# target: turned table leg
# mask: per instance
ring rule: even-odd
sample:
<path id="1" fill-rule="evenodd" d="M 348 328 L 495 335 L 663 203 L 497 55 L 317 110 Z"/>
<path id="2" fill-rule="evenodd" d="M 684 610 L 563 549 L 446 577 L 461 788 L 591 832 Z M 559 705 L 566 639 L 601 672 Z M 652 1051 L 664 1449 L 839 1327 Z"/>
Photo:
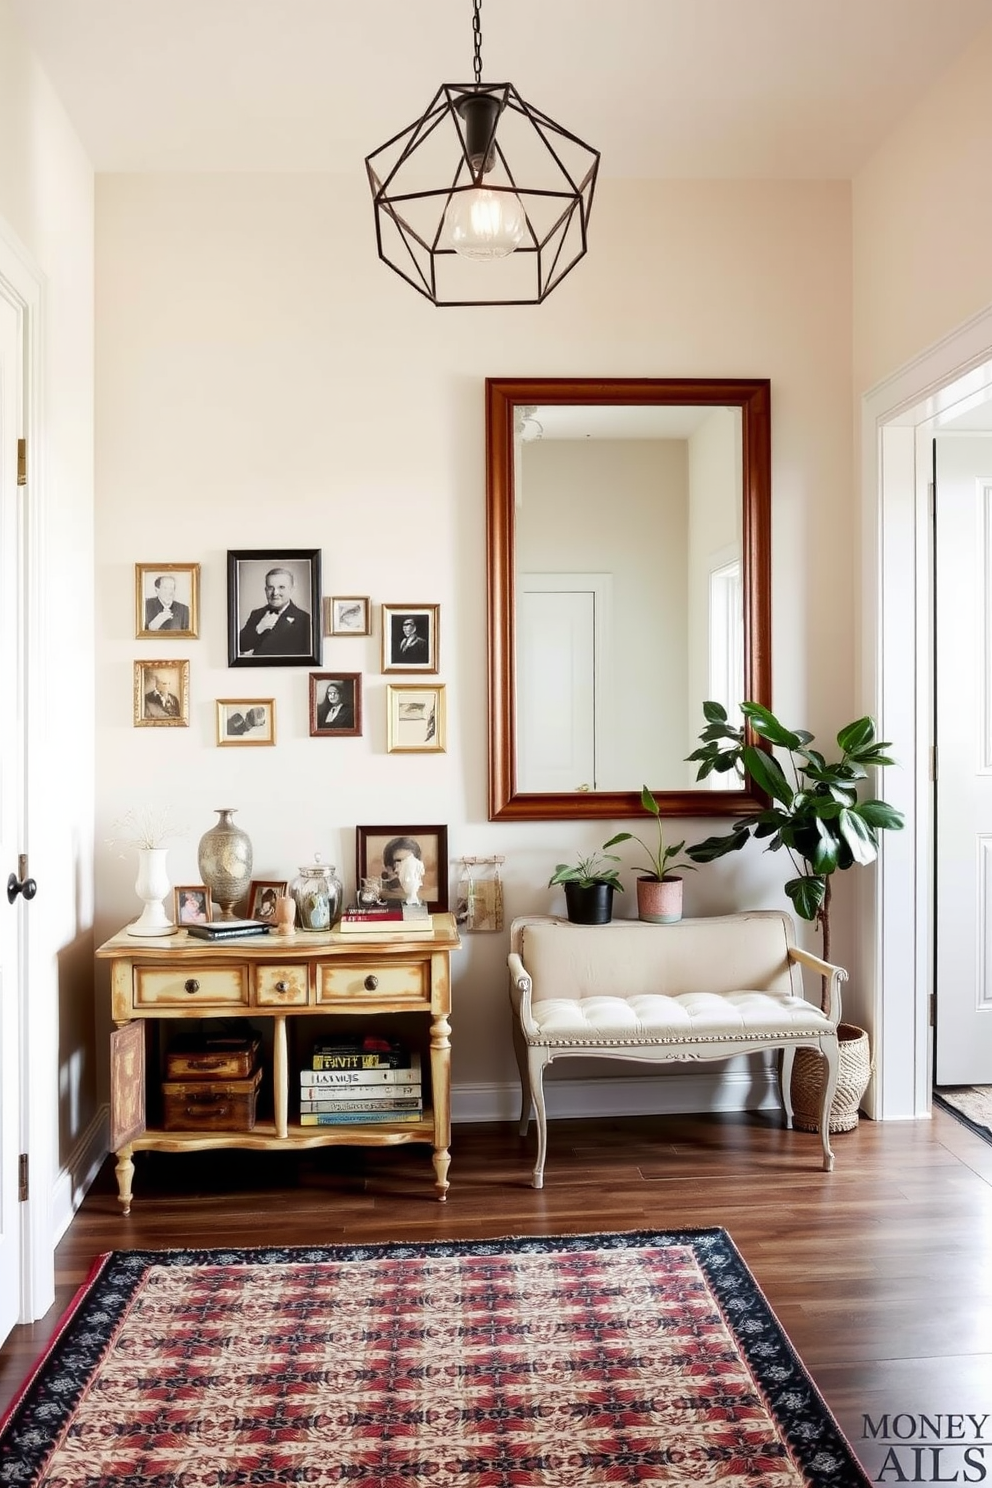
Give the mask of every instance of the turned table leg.
<path id="1" fill-rule="evenodd" d="M 133 1144 L 127 1144 L 117 1152 L 116 1175 L 120 1203 L 124 1216 L 129 1215 L 132 1196 L 132 1184 L 134 1171 L 133 1154 Z"/>

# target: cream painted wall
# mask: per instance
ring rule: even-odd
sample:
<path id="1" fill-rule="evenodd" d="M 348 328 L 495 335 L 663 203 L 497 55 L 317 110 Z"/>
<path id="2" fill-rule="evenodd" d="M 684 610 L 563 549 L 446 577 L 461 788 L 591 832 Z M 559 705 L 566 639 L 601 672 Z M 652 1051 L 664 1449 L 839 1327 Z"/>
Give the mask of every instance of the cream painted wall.
<path id="1" fill-rule="evenodd" d="M 889 137 L 853 182 L 854 338 L 855 392 L 861 394 L 992 302 L 992 193 L 985 188 L 992 145 L 992 120 L 988 107 L 988 86 L 992 68 L 992 24 L 962 57 L 937 79 L 913 111 Z"/>
<path id="2" fill-rule="evenodd" d="M 357 161 L 346 176 L 102 177 L 97 186 L 97 721 L 98 842 L 128 806 L 173 802 L 189 830 L 169 855 L 174 882 L 196 880 L 196 842 L 218 806 L 233 805 L 254 841 L 257 876 L 284 876 L 320 849 L 354 886 L 354 824 L 446 822 L 451 855 L 505 853 L 506 915 L 563 906 L 545 882 L 555 862 L 612 834 L 614 824 L 487 823 L 483 378 L 489 375 L 763 375 L 772 379 L 775 699 L 790 721 L 817 729 L 851 715 L 854 638 L 850 616 L 852 498 L 850 197 L 842 183 L 603 183 L 597 195 L 589 256 L 542 308 L 434 310 L 376 260 L 368 195 Z M 332 741 L 307 738 L 307 670 L 227 668 L 225 551 L 274 545 L 321 547 L 325 592 L 440 603 L 440 679 L 448 686 L 449 738 L 445 755 L 388 756 L 378 630 L 371 639 L 325 640 L 324 665 L 365 674 L 365 737 Z M 510 1079 L 513 1071 L 505 991 L 506 935 L 470 936 L 456 964 L 453 1059 L 456 1086 Z M 134 563 L 191 560 L 202 563 L 201 639 L 187 643 L 133 640 Z M 782 902 L 780 864 L 756 851 L 691 876 L 688 913 Z M 133 660 L 189 656 L 192 703 L 189 729 L 132 728 Z M 279 742 L 274 749 L 220 750 L 214 746 L 214 698 L 238 695 L 276 698 Z M 101 848 L 97 853 L 98 931 L 108 933 L 136 911 L 133 862 Z"/>
<path id="3" fill-rule="evenodd" d="M 46 628 L 31 639 L 41 663 L 33 682 L 40 709 L 38 749 L 32 762 L 41 786 L 29 821 L 31 868 L 40 889 L 31 912 L 32 958 L 30 970 L 32 1001 L 51 1007 L 51 1047 L 31 1046 L 31 1066 L 40 1090 L 50 1080 L 53 1111 L 58 1087 L 58 1151 L 53 1154 L 57 1171 L 80 1149 L 97 1109 L 92 959 L 94 750 L 93 539 L 93 174 L 80 145 L 5 0 L 0 0 L 0 233 L 20 244 L 43 285 L 42 319 L 44 436 L 42 448 L 30 451 L 32 500 L 40 501 L 44 565 L 37 573 Z"/>

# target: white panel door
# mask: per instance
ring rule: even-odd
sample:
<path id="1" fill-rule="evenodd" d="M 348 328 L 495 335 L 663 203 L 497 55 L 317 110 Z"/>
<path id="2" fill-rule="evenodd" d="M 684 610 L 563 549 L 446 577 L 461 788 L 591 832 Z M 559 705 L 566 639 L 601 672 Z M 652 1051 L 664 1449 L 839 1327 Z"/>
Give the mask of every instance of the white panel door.
<path id="1" fill-rule="evenodd" d="M 517 728 L 518 789 L 529 792 L 570 792 L 596 789 L 596 764 L 597 592 L 586 576 L 523 574 L 518 579 L 517 612 L 518 629 Z"/>
<path id="2" fill-rule="evenodd" d="M 937 760 L 935 893 L 936 897 L 936 1084 L 992 1084 L 992 437 L 945 435 L 936 437 L 935 549 L 936 723 Z"/>
<path id="3" fill-rule="evenodd" d="M 21 1034 L 19 1023 L 22 909 L 20 898 L 10 907 L 6 893 L 7 875 L 16 870 L 21 838 L 21 801 L 23 720 L 18 638 L 20 571 L 19 495 L 17 485 L 17 442 L 19 434 L 22 373 L 20 318 L 16 309 L 0 294 L 0 696 L 3 700 L 4 724 L 0 731 L 0 1012 L 0 1342 L 6 1337 L 20 1314 L 21 1259 L 18 1165 L 20 1147 L 19 1074 Z"/>

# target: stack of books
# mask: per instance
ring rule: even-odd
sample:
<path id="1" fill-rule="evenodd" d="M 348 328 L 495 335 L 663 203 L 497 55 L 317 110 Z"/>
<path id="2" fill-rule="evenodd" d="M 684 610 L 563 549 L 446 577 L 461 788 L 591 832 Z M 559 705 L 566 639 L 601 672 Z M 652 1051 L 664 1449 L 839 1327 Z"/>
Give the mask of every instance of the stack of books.
<path id="1" fill-rule="evenodd" d="M 420 1053 L 408 1049 L 397 1041 L 370 1038 L 321 1042 L 314 1045 L 310 1068 L 300 1071 L 300 1123 L 305 1126 L 341 1124 L 393 1123 L 408 1124 L 422 1121 L 423 1107 Z"/>
<path id="2" fill-rule="evenodd" d="M 251 937 L 268 934 L 271 928 L 269 923 L 252 919 L 230 919 L 201 924 L 192 924 L 185 927 L 189 935 L 214 943 Z"/>
<path id="3" fill-rule="evenodd" d="M 344 910 L 334 928 L 337 933 L 348 935 L 356 935 L 367 938 L 393 939 L 397 937 L 420 940 L 432 938 L 434 934 L 433 919 L 424 905 L 403 905 L 397 903 L 369 908 L 350 906 Z"/>

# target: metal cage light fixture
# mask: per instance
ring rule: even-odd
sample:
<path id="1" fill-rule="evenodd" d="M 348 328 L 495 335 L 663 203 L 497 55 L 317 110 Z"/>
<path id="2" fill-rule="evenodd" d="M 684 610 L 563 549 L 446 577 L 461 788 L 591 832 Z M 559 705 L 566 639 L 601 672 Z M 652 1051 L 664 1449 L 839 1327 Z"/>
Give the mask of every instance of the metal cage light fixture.
<path id="1" fill-rule="evenodd" d="M 587 251 L 587 231 L 600 154 L 522 98 L 511 83 L 489 84 L 482 82 L 481 0 L 473 0 L 474 83 L 441 85 L 424 114 L 365 158 L 373 199 L 379 257 L 414 288 L 438 306 L 540 304 Z"/>

